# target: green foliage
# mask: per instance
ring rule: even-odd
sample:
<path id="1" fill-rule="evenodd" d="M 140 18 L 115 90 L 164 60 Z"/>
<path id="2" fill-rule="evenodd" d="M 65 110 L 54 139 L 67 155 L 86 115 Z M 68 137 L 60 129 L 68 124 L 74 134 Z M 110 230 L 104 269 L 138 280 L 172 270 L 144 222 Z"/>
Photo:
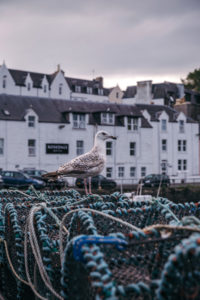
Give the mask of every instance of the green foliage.
<path id="1" fill-rule="evenodd" d="M 195 69 L 193 72 L 189 72 L 189 73 L 186 78 L 181 80 L 185 87 L 185 88 L 190 89 L 195 91 L 200 92 L 200 67 L 199 69 Z"/>

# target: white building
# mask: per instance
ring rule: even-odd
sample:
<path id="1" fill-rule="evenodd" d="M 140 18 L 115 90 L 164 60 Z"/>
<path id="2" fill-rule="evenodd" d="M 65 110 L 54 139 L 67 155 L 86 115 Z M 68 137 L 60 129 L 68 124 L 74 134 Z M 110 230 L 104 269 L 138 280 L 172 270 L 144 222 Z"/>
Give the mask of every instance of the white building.
<path id="1" fill-rule="evenodd" d="M 110 141 L 106 142 L 107 164 L 103 174 L 116 180 L 120 183 L 137 183 L 140 177 L 148 174 L 165 172 L 172 178 L 179 181 L 182 179 L 190 181 L 194 176 L 198 178 L 199 172 L 199 147 L 198 124 L 186 117 L 183 113 L 179 113 L 168 106 L 151 104 L 152 98 L 148 95 L 151 93 L 150 82 L 143 84 L 138 84 L 137 100 L 135 105 L 126 104 L 126 91 L 122 92 L 118 86 L 113 89 L 104 89 L 102 78 L 92 80 L 74 79 L 64 76 L 64 72 L 59 69 L 52 75 L 20 71 L 8 69 L 4 63 L 0 68 L 0 168 L 9 170 L 28 168 L 44 169 L 48 171 L 56 170 L 62 164 L 80 154 L 89 151 L 93 144 L 93 138 L 97 130 L 103 129 L 118 137 L 117 141 Z"/>

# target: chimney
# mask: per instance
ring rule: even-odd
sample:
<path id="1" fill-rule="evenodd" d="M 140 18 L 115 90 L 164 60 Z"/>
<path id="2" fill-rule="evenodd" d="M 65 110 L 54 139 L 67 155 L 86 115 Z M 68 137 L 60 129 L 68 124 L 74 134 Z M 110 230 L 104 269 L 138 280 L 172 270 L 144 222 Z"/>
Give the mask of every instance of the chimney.
<path id="1" fill-rule="evenodd" d="M 99 76 L 101 77 L 97 77 L 96 76 L 95 81 L 99 83 L 102 88 L 103 86 L 103 77 Z"/>
<path id="2" fill-rule="evenodd" d="M 152 81 L 150 80 L 146 81 L 141 81 L 137 82 L 137 86 L 136 101 L 139 104 L 150 104 L 152 99 Z"/>

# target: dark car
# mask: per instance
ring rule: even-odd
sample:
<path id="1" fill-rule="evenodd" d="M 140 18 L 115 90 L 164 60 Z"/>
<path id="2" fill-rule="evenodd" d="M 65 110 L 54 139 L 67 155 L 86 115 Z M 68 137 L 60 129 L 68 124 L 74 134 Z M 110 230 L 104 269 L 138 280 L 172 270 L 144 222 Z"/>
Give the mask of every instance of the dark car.
<path id="1" fill-rule="evenodd" d="M 67 180 L 63 178 L 59 178 L 55 180 L 50 180 L 46 178 L 45 178 L 41 176 L 45 174 L 48 172 L 44 170 L 30 169 L 23 169 L 23 173 L 29 174 L 28 175 L 32 178 L 37 179 L 42 181 L 45 182 L 46 187 L 50 189 L 61 189 L 67 186 L 68 186 L 68 184 Z"/>
<path id="2" fill-rule="evenodd" d="M 2 176 L 0 174 L 0 189 L 4 187 L 4 184 Z"/>
<path id="3" fill-rule="evenodd" d="M 101 175 L 97 175 L 97 176 L 92 177 L 91 182 L 92 188 L 98 189 L 96 188 L 108 189 L 112 189 L 116 188 L 117 185 L 116 182 Z M 76 186 L 80 188 L 84 188 L 84 182 L 82 178 L 77 178 L 76 182 Z M 87 180 L 87 184 L 89 182 L 88 178 Z"/>
<path id="4" fill-rule="evenodd" d="M 161 184 L 163 186 L 169 186 L 170 184 L 170 180 L 168 175 L 162 174 L 151 174 L 146 176 L 139 182 L 142 182 L 144 186 L 149 187 L 157 187 Z"/>
<path id="5" fill-rule="evenodd" d="M 42 181 L 37 179 L 34 179 L 23 173 L 19 171 L 1 171 L 1 175 L 3 180 L 3 184 L 5 188 L 11 187 L 22 188 L 27 188 L 31 185 L 33 185 L 36 189 L 40 189 L 45 187 L 46 184 Z"/>

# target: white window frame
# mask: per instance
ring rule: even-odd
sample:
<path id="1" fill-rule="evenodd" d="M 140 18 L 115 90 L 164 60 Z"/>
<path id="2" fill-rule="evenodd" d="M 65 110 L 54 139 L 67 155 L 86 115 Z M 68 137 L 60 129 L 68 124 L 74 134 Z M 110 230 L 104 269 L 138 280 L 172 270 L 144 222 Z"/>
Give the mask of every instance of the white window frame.
<path id="1" fill-rule="evenodd" d="M 144 167 L 141 167 L 141 177 L 145 177 L 146 175 L 146 167 L 142 166 Z"/>
<path id="2" fill-rule="evenodd" d="M 112 148 L 113 150 L 113 145 L 112 141 L 107 141 L 106 144 L 106 155 L 108 156 L 112 156 L 113 151 Z"/>
<path id="3" fill-rule="evenodd" d="M 4 155 L 4 138 L 0 138 L 0 155 Z"/>
<path id="4" fill-rule="evenodd" d="M 75 85 L 75 92 L 77 93 L 81 93 L 81 86 Z"/>
<path id="5" fill-rule="evenodd" d="M 47 91 L 47 87 L 46 83 L 43 87 L 43 92 L 46 93 Z"/>
<path id="6" fill-rule="evenodd" d="M 165 119 L 161 119 L 161 130 L 162 132 L 166 132 L 167 130 L 167 120 Z"/>
<path id="7" fill-rule="evenodd" d="M 179 120 L 179 133 L 184 133 L 185 131 L 185 124 L 184 120 Z"/>
<path id="8" fill-rule="evenodd" d="M 108 112 L 110 113 L 104 112 L 102 113 L 101 114 L 101 124 L 115 125 L 114 124 L 114 119 L 115 121 L 114 115 L 115 117 L 114 113 L 112 113 Z"/>
<path id="9" fill-rule="evenodd" d="M 132 117 L 128 116 L 127 119 L 127 129 L 131 131 L 138 131 L 139 123 L 139 119 L 135 117 Z"/>
<path id="10" fill-rule="evenodd" d="M 30 91 L 31 89 L 31 83 L 29 81 L 27 84 L 27 91 Z"/>
<path id="11" fill-rule="evenodd" d="M 84 114 L 73 113 L 72 115 L 73 117 L 72 116 L 73 120 L 73 128 L 80 129 L 85 129 L 86 127 L 86 115 Z"/>
<path id="12" fill-rule="evenodd" d="M 76 154 L 78 155 L 82 155 L 84 152 L 84 141 L 82 140 L 77 140 L 76 143 Z"/>
<path id="13" fill-rule="evenodd" d="M 36 155 L 36 140 L 34 139 L 28 139 L 28 156 L 33 157 L 37 156 Z"/>
<path id="14" fill-rule="evenodd" d="M 4 89 L 6 89 L 7 83 L 7 76 L 5 75 L 3 76 L 2 87 Z"/>
<path id="15" fill-rule="evenodd" d="M 162 139 L 161 142 L 162 151 L 165 152 L 167 151 L 167 139 Z"/>
<path id="16" fill-rule="evenodd" d="M 178 152 L 186 152 L 187 150 L 187 140 L 178 140 L 177 145 Z"/>
<path id="17" fill-rule="evenodd" d="M 161 163 L 161 173 L 165 175 L 167 174 L 167 167 L 168 165 L 167 160 L 162 160 Z"/>
<path id="18" fill-rule="evenodd" d="M 107 167 L 106 170 L 106 177 L 108 178 L 112 178 L 112 176 L 113 168 L 111 167 Z"/>
<path id="19" fill-rule="evenodd" d="M 34 128 L 36 123 L 36 117 L 32 115 L 29 115 L 28 118 L 28 127 Z"/>
<path id="20" fill-rule="evenodd" d="M 187 169 L 187 160 L 185 159 L 178 159 L 178 171 L 186 171 Z"/>
<path id="21" fill-rule="evenodd" d="M 132 177 L 136 177 L 136 167 L 132 166 L 130 168 L 130 175 L 131 179 Z"/>
<path id="22" fill-rule="evenodd" d="M 98 95 L 104 95 L 104 92 L 102 88 L 99 88 L 98 91 Z"/>
<path id="23" fill-rule="evenodd" d="M 60 83 L 58 89 L 58 94 L 61 95 L 62 95 L 63 89 L 63 85 L 64 84 Z"/>
<path id="24" fill-rule="evenodd" d="M 130 156 L 135 156 L 136 154 L 136 142 L 130 142 L 129 145 L 129 152 Z"/>
<path id="25" fill-rule="evenodd" d="M 125 168 L 123 166 L 119 166 L 118 169 L 118 177 L 120 178 L 124 178 L 124 174 Z"/>
<path id="26" fill-rule="evenodd" d="M 93 94 L 93 88 L 91 87 L 87 87 L 87 93 L 89 94 Z"/>

